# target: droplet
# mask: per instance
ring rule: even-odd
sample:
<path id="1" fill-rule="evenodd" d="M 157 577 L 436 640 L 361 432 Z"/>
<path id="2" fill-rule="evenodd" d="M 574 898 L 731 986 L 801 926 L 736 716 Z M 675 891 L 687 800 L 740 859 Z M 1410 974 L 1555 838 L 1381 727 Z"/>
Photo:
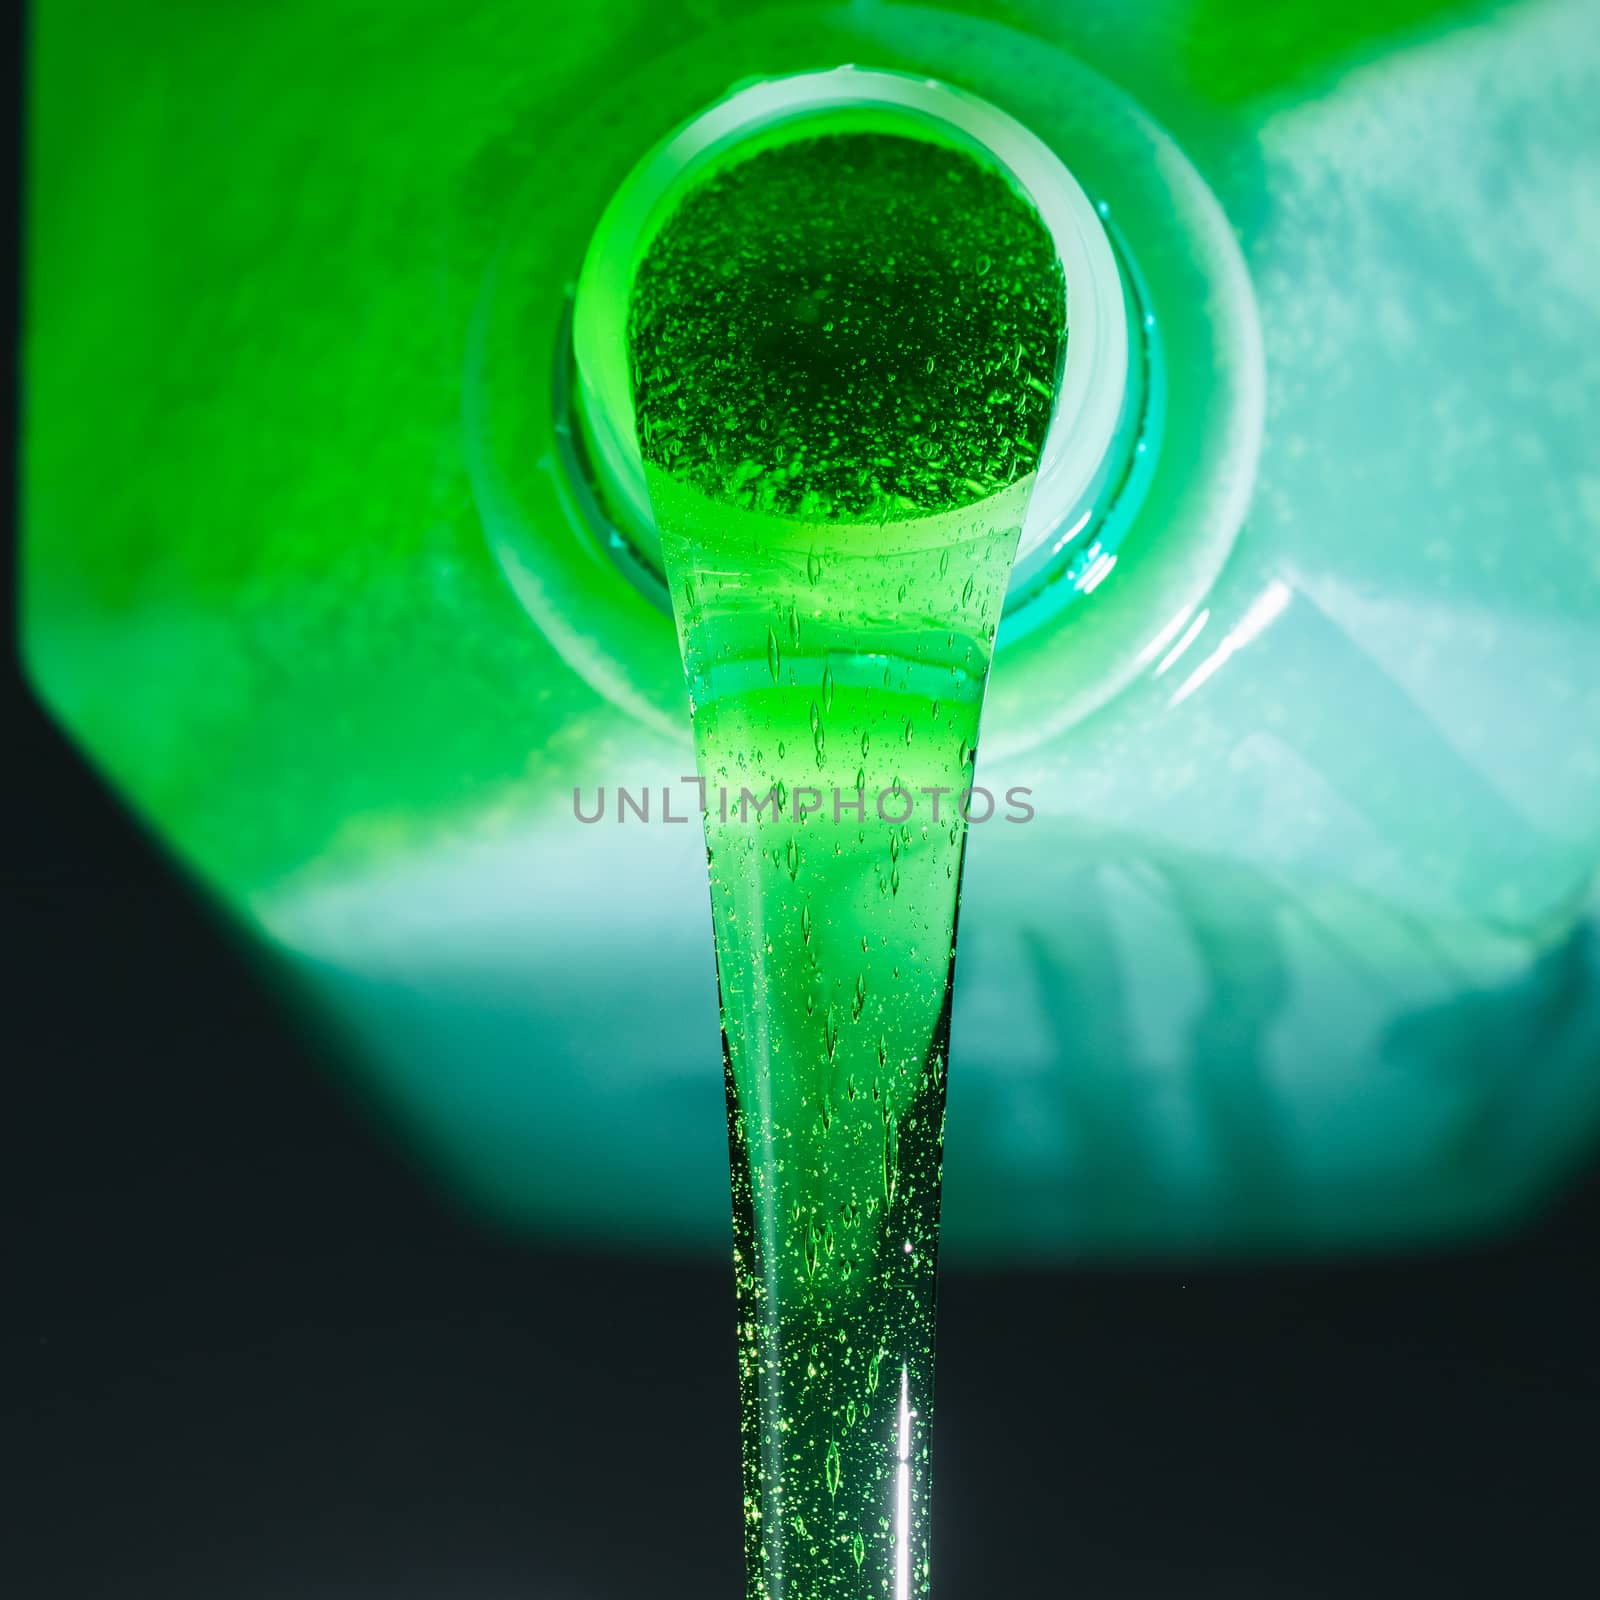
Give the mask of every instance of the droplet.
<path id="1" fill-rule="evenodd" d="M 770 625 L 767 631 L 767 657 L 770 675 L 774 683 L 778 683 L 780 678 L 781 656 L 778 639 Z"/>
<path id="2" fill-rule="evenodd" d="M 842 1464 L 837 1440 L 830 1440 L 825 1463 L 825 1480 L 831 1498 L 836 1496 L 842 1483 Z"/>

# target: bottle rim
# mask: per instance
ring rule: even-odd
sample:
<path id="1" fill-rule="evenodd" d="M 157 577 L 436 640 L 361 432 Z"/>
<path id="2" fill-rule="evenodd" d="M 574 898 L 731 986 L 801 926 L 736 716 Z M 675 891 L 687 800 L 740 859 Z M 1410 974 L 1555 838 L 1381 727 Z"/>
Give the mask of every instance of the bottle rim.
<path id="1" fill-rule="evenodd" d="M 803 124 L 840 112 L 876 112 L 926 136 L 941 137 L 999 168 L 1032 203 L 1054 243 L 1066 285 L 1067 347 L 1018 548 L 1018 563 L 1091 507 L 1122 418 L 1128 379 L 1129 349 L 1123 285 L 1115 257 L 1096 209 L 1059 157 L 1019 121 L 970 92 L 929 77 L 851 66 L 745 82 L 665 136 L 640 159 L 614 194 L 595 229 L 578 280 L 573 309 L 573 346 L 579 418 L 590 456 L 614 509 L 652 549 L 659 546 L 638 442 L 627 339 L 627 317 L 633 274 L 649 242 L 686 189 L 730 150 L 760 140 L 803 136 Z"/>

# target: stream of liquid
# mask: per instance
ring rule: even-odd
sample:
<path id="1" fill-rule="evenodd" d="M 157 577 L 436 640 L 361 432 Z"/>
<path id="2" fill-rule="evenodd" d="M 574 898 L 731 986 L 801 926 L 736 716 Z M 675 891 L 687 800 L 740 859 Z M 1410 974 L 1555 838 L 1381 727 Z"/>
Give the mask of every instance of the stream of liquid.
<path id="1" fill-rule="evenodd" d="M 639 436 L 686 668 L 704 809 L 722 1015 L 733 1197 L 748 1593 L 763 1600 L 926 1594 L 937 1246 L 952 978 L 967 817 L 985 817 L 984 796 L 967 796 L 995 631 L 1066 344 L 1065 292 L 1054 246 L 1029 201 L 998 171 L 936 139 L 861 129 L 795 136 L 724 166 L 690 188 L 652 240 L 636 271 L 629 324 Z"/>

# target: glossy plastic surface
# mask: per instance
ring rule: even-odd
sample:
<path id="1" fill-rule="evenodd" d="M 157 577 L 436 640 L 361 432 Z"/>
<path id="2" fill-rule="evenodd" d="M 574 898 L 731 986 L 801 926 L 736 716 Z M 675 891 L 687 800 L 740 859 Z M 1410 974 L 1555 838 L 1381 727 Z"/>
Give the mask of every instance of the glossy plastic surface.
<path id="1" fill-rule="evenodd" d="M 184 865 L 279 951 L 365 1081 L 447 1183 L 496 1214 L 549 1231 L 641 1237 L 722 1253 L 728 1240 L 714 980 L 696 830 L 576 822 L 571 790 L 671 784 L 689 770 L 688 740 L 663 713 L 679 673 L 669 622 L 580 542 L 554 453 L 549 384 L 565 298 L 600 210 L 644 147 L 741 78 L 850 60 L 950 76 L 1036 127 L 1052 103 L 1107 110 L 1070 122 L 1071 168 L 1093 198 L 1121 172 L 1145 187 L 1115 206 L 1176 340 L 1168 453 L 1116 570 L 1049 628 L 999 648 L 980 781 L 1034 790 L 1034 821 L 974 828 L 962 917 L 944 1212 L 947 1248 L 970 1257 L 1380 1244 L 1499 1224 L 1521 1214 L 1589 1147 L 1600 1103 L 1600 974 L 1593 875 L 1600 856 L 1599 200 L 1600 52 L 1591 7 L 1565 0 L 1481 12 L 1409 0 L 1392 7 L 999 4 L 981 19 L 874 5 L 780 13 L 719 6 L 317 5 L 221 9 L 54 1 L 37 6 L 33 38 L 22 490 L 26 662 L 45 702 Z M 1230 223 L 1252 285 L 1248 314 L 1207 294 L 1217 217 Z M 1225 439 L 1194 425 L 1219 393 Z"/>

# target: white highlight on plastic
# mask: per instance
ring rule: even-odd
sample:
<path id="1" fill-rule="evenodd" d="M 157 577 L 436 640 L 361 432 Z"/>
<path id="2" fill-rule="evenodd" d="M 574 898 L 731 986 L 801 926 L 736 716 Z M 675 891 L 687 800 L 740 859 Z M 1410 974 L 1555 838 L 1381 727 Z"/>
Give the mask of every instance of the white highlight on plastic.
<path id="1" fill-rule="evenodd" d="M 1081 516 L 1057 538 L 1051 549 L 1051 556 L 1056 555 L 1082 531 L 1093 515 L 1094 507 L 1090 506 L 1084 510 Z"/>
<path id="2" fill-rule="evenodd" d="M 1167 654 L 1156 668 L 1154 676 L 1159 677 L 1165 674 L 1190 646 L 1209 620 L 1210 614 L 1209 608 L 1204 608 L 1195 617 L 1179 641 Z"/>
<path id="3" fill-rule="evenodd" d="M 1109 574 L 1118 559 L 1112 554 L 1101 554 L 1078 580 L 1077 586 L 1082 593 L 1087 594 L 1093 591 Z"/>
<path id="4" fill-rule="evenodd" d="M 1143 667 L 1157 656 L 1170 644 L 1194 613 L 1194 606 L 1190 604 L 1177 611 L 1155 636 L 1144 645 L 1137 658 L 1138 664 Z"/>
<path id="5" fill-rule="evenodd" d="M 1214 652 L 1185 681 L 1169 701 L 1170 706 L 1177 706 L 1205 683 L 1236 652 L 1257 638 L 1286 608 L 1292 596 L 1289 584 L 1274 578 L 1251 604 L 1239 622 L 1226 636 Z"/>

